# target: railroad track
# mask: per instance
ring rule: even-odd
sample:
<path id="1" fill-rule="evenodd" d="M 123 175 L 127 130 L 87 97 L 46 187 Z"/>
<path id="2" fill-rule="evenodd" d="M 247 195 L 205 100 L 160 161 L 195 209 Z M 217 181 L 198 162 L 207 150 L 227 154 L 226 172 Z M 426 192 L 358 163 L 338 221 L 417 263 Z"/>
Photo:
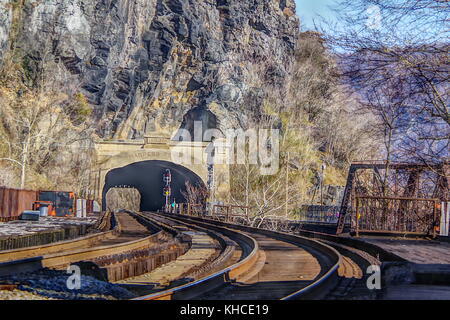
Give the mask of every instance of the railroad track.
<path id="1" fill-rule="evenodd" d="M 111 282 L 139 285 L 153 283 L 152 287 L 142 286 L 134 292 L 140 296 L 137 300 L 193 299 L 197 300 L 216 299 L 257 300 L 272 299 L 338 299 L 345 296 L 355 287 L 354 278 L 361 276 L 363 268 L 371 262 L 365 258 L 363 252 L 322 239 L 318 241 L 305 237 L 193 217 L 160 215 L 147 213 L 122 212 L 105 216 L 97 227 L 104 232 L 74 240 L 57 243 L 36 248 L 26 248 L 0 253 L 0 277 L 11 274 L 33 272 L 45 268 L 61 270 L 74 263 L 82 261 L 91 261 L 99 267 L 107 270 L 107 280 Z M 6 262 L 7 257 L 14 260 Z"/>
<path id="2" fill-rule="evenodd" d="M 191 246 L 187 253 L 175 260 L 146 274 L 136 277 L 129 278 L 118 282 L 127 289 L 134 292 L 137 296 L 146 294 L 159 292 L 196 280 L 220 270 L 221 270 L 239 259 L 242 255 L 241 248 L 235 241 L 223 234 L 210 229 L 187 223 L 181 223 L 168 217 L 156 216 L 151 217 L 140 214 L 144 219 L 152 221 L 157 224 L 169 225 L 184 235 L 191 237 Z"/>
<path id="3" fill-rule="evenodd" d="M 338 270 L 342 260 L 341 254 L 330 246 L 321 242 L 303 237 L 243 226 L 227 224 L 222 222 L 191 217 L 181 216 L 170 216 L 164 215 L 164 218 L 186 225 L 198 227 L 213 231 L 230 239 L 238 245 L 240 256 L 236 260 L 229 259 L 227 263 L 223 262 L 222 270 L 211 272 L 203 277 L 177 287 L 139 297 L 135 300 L 161 300 L 178 299 L 183 300 L 192 299 L 196 300 L 213 299 L 217 300 L 226 299 L 247 299 L 258 300 L 269 299 L 273 300 L 280 299 L 284 300 L 295 299 L 317 299 L 322 298 L 334 289 L 338 281 Z M 145 214 L 149 218 L 162 218 L 157 214 Z"/>
<path id="4" fill-rule="evenodd" d="M 115 281 L 148 272 L 157 267 L 174 259 L 188 250 L 188 239 L 181 243 L 176 230 L 161 226 L 143 219 L 135 214 L 127 212 L 119 212 L 106 217 L 100 224 L 100 228 L 110 228 L 106 231 L 74 240 L 57 243 L 39 247 L 34 247 L 0 252 L 0 276 L 4 277 L 13 274 L 33 272 L 43 269 L 65 269 L 68 265 L 84 261 L 90 261 L 107 270 L 109 281 Z"/>

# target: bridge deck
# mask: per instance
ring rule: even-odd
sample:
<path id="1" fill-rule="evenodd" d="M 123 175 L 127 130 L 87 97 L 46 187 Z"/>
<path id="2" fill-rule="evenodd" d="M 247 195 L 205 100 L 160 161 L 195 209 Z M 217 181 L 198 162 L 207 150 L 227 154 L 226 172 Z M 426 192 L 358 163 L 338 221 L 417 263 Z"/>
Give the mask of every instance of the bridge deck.
<path id="1" fill-rule="evenodd" d="M 429 240 L 408 239 L 400 238 L 359 238 L 362 240 L 380 247 L 385 250 L 397 255 L 411 262 L 421 264 L 450 264 L 450 243 L 446 242 L 433 241 Z"/>

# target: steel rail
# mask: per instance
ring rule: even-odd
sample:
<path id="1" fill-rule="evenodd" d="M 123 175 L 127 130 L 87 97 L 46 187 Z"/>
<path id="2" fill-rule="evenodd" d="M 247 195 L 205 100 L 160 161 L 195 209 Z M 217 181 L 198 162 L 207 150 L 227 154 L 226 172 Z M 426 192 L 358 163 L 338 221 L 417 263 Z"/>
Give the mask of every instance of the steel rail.
<path id="1" fill-rule="evenodd" d="M 104 256 L 110 256 L 132 251 L 142 248 L 149 247 L 157 241 L 163 238 L 168 233 L 161 229 L 157 232 L 144 238 L 117 244 L 84 249 L 75 250 L 62 252 L 40 256 L 35 256 L 31 258 L 16 260 L 0 263 L 0 276 L 4 276 L 24 272 L 31 272 L 46 268 L 53 268 L 85 260 L 90 260 Z M 116 226 L 115 231 L 121 232 L 121 227 L 116 216 L 114 216 Z"/>
<path id="2" fill-rule="evenodd" d="M 195 222 L 217 228 L 217 227 L 234 232 L 243 236 L 251 238 L 254 243 L 254 249 L 250 256 L 232 266 L 205 278 L 189 283 L 185 285 L 158 293 L 136 298 L 133 300 L 146 300 L 193 299 L 200 294 L 214 289 L 219 285 L 224 283 L 223 278 L 229 282 L 235 280 L 237 276 L 251 270 L 257 260 L 259 247 L 257 241 L 253 238 L 236 230 L 260 234 L 284 241 L 303 245 L 314 249 L 326 257 L 328 261 L 321 261 L 327 266 L 325 270 L 321 270 L 320 276 L 314 280 L 307 286 L 280 299 L 282 300 L 305 299 L 318 299 L 323 297 L 334 289 L 338 281 L 338 269 L 342 259 L 341 254 L 335 249 L 330 246 L 319 241 L 300 236 L 249 227 L 200 218 L 175 215 L 176 220 Z M 223 281 L 216 281 L 218 277 Z"/>
<path id="3" fill-rule="evenodd" d="M 189 274 L 192 276 L 200 276 L 208 272 L 208 270 L 212 270 L 217 268 L 227 263 L 232 257 L 238 245 L 237 243 L 225 235 L 207 228 L 198 226 L 193 224 L 183 223 L 187 228 L 205 233 L 212 238 L 219 242 L 221 249 L 219 255 L 207 264 L 197 268 L 199 270 Z M 159 217 L 159 219 L 138 214 L 142 217 L 160 225 L 164 225 L 164 220 L 168 220 L 173 222 L 180 223 L 178 220 L 167 218 L 169 217 Z M 162 223 L 160 219 L 163 221 Z"/>
<path id="4" fill-rule="evenodd" d="M 283 300 L 306 299 L 319 299 L 323 297 L 335 287 L 338 281 L 338 270 L 342 260 L 341 254 L 334 248 L 316 240 L 297 235 L 245 226 L 227 223 L 208 219 L 207 221 L 210 221 L 220 225 L 225 225 L 233 229 L 243 230 L 250 233 L 259 233 L 273 238 L 304 245 L 306 247 L 312 248 L 318 251 L 328 258 L 330 262 L 329 265 L 328 270 L 322 273 L 322 275 L 307 286 L 280 299 Z M 194 217 L 188 217 L 194 220 L 201 220 L 205 221 L 206 219 Z"/>
<path id="5" fill-rule="evenodd" d="M 246 255 L 243 259 L 231 266 L 225 268 L 211 275 L 202 278 L 193 282 L 160 292 L 136 298 L 131 300 L 171 300 L 178 299 L 185 300 L 195 298 L 195 296 L 204 292 L 212 290 L 230 281 L 232 281 L 252 268 L 258 259 L 259 247 L 258 242 L 253 238 L 247 235 L 223 227 L 219 228 L 213 226 L 206 223 L 200 223 L 201 226 L 210 228 L 222 233 L 234 240 L 239 237 L 239 241 L 244 242 L 251 248 L 251 252 Z"/>

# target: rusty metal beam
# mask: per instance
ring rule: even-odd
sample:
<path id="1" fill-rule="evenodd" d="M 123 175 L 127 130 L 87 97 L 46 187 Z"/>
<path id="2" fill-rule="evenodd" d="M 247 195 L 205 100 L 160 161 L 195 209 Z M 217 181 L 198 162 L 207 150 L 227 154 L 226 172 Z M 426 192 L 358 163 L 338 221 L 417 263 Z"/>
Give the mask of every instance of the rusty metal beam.
<path id="1" fill-rule="evenodd" d="M 346 186 L 339 214 L 339 219 L 337 225 L 336 233 L 341 234 L 344 228 L 345 218 L 351 206 L 351 199 L 355 197 L 355 189 L 357 182 L 356 177 L 358 172 L 362 170 L 374 170 L 375 174 L 380 175 L 379 170 L 385 170 L 389 167 L 393 171 L 405 170 L 409 172 L 409 175 L 406 188 L 403 194 L 406 198 L 417 197 L 419 190 L 419 186 L 421 174 L 426 171 L 431 171 L 439 174 L 439 179 L 436 185 L 433 197 L 439 198 L 443 201 L 448 201 L 449 197 L 450 173 L 449 164 L 445 163 L 446 164 L 433 165 L 413 163 L 391 162 L 387 163 L 386 161 L 372 160 L 374 161 L 367 161 L 353 162 L 349 170 Z M 381 192 L 380 197 L 385 196 L 384 192 Z M 356 192 L 361 192 L 359 189 Z"/>

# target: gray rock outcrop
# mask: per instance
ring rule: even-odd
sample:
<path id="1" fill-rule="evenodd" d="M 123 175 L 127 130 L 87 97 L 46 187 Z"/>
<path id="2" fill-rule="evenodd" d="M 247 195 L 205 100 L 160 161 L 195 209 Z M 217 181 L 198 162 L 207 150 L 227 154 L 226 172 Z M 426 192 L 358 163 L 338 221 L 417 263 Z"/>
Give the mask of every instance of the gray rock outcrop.
<path id="1" fill-rule="evenodd" d="M 0 57 L 4 56 L 8 43 L 15 40 L 15 48 L 23 53 L 29 73 L 35 76 L 44 73 L 54 86 L 59 86 L 70 93 L 82 92 L 92 105 L 99 134 L 105 138 L 136 139 L 152 131 L 172 133 L 184 122 L 196 117 L 188 115 L 191 109 L 209 111 L 214 114 L 221 129 L 232 127 L 245 127 L 248 119 L 262 113 L 261 105 L 268 88 L 282 88 L 288 75 L 300 24 L 295 14 L 295 4 L 293 0 L 66 0 L 0 0 Z"/>

